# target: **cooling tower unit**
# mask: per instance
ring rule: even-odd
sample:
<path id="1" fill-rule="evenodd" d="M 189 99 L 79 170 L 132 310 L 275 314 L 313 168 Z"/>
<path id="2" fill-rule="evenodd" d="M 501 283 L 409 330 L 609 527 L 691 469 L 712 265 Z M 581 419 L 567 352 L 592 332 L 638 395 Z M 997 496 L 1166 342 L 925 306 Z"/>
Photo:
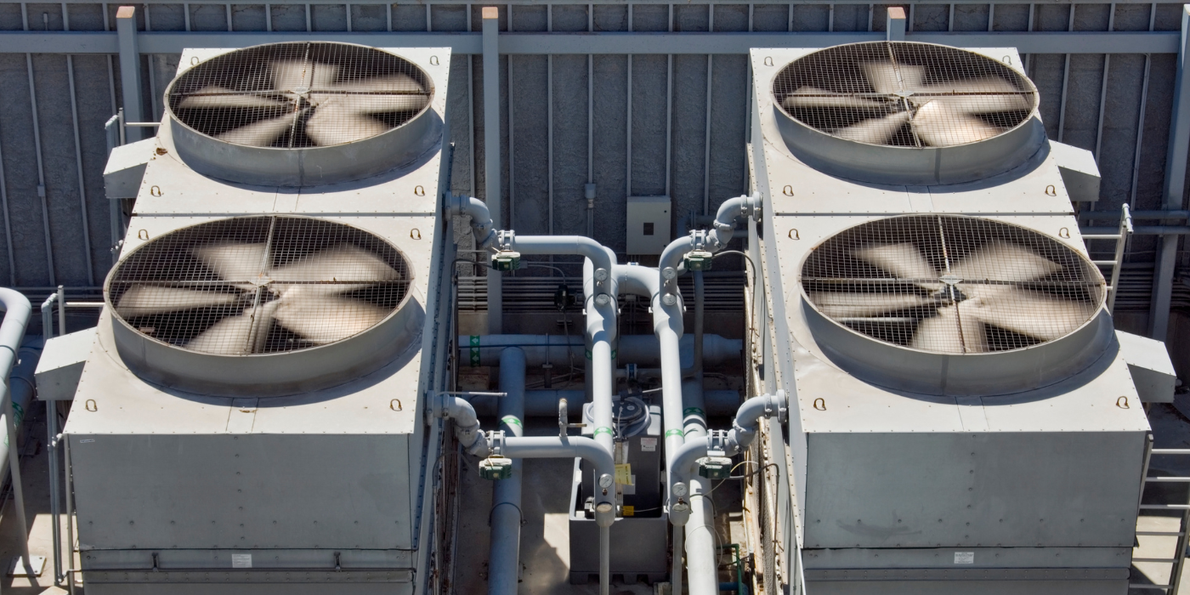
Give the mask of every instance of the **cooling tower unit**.
<path id="1" fill-rule="evenodd" d="M 815 50 L 753 49 L 754 95 L 751 158 L 755 188 L 766 200 L 760 251 L 773 328 L 765 331 L 770 387 L 797 396 L 785 434 L 794 504 L 791 523 L 801 544 L 807 590 L 816 594 L 965 593 L 1126 594 L 1149 427 L 1105 306 L 1107 283 L 1087 254 L 1059 168 L 1037 113 L 1038 95 L 1013 49 L 964 50 L 922 43 L 872 42 Z"/>
<path id="2" fill-rule="evenodd" d="M 442 156 L 448 49 L 385 50 L 333 43 L 285 43 L 238 50 L 188 50 L 166 96 L 167 112 L 159 136 L 120 149 L 142 153 L 146 166 L 120 258 L 104 284 L 106 303 L 65 430 L 74 482 L 83 575 L 88 591 L 101 594 L 198 593 L 414 593 L 431 581 L 433 493 L 441 434 L 425 422 L 425 395 L 445 388 L 445 357 L 451 310 L 439 289 L 452 248 L 444 238 L 440 199 L 447 185 Z"/>

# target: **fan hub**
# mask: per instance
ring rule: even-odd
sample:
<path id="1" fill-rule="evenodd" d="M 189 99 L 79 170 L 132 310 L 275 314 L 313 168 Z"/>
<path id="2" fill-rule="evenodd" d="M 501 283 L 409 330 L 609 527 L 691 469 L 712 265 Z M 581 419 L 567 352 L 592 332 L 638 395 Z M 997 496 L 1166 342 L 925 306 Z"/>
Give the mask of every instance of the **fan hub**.
<path id="1" fill-rule="evenodd" d="M 951 274 L 947 274 L 940 277 L 939 278 L 940 281 L 949 286 L 954 286 L 963 281 L 960 277 Z"/>

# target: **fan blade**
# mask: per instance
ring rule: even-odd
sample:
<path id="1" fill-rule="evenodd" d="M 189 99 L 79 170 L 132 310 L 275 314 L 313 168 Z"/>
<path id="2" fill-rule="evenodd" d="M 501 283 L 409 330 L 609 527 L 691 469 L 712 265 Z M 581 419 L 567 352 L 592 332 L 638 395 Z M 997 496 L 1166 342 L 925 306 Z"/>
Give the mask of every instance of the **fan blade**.
<path id="1" fill-rule="evenodd" d="M 319 146 L 339 145 L 374 136 L 390 130 L 390 126 L 378 120 L 332 103 L 323 103 L 306 122 L 304 130 L 307 136 Z"/>
<path id="2" fill-rule="evenodd" d="M 932 302 L 932 300 L 916 295 L 908 294 L 874 293 L 820 292 L 811 292 L 810 296 L 811 302 L 826 315 L 832 317 L 869 317 L 921 306 Z"/>
<path id="3" fill-rule="evenodd" d="M 896 94 L 905 91 L 912 91 L 920 87 L 924 78 L 924 67 L 909 65 L 896 65 L 891 62 L 870 62 L 860 65 L 868 82 L 875 92 L 883 94 Z"/>
<path id="4" fill-rule="evenodd" d="M 366 78 L 358 80 L 341 82 L 326 88 L 318 87 L 317 90 L 344 93 L 364 93 L 419 94 L 423 96 L 428 96 L 427 90 L 413 78 L 403 73 L 391 76 Z"/>
<path id="5" fill-rule="evenodd" d="M 1095 308 L 1092 304 L 1063 299 L 1035 291 L 1015 287 L 1001 286 L 992 291 L 980 293 L 963 303 L 969 306 L 966 311 L 983 323 L 988 324 L 1042 340 L 1052 340 L 1065 336 L 1082 325 L 1094 314 Z"/>
<path id="6" fill-rule="evenodd" d="M 249 92 L 238 91 L 216 86 L 208 86 L 184 97 L 178 104 L 178 108 L 191 109 L 218 108 L 260 108 L 277 107 L 287 105 L 288 102 L 273 99 Z"/>
<path id="7" fill-rule="evenodd" d="M 220 355 L 240 355 L 252 352 L 248 344 L 254 324 L 254 318 L 246 310 L 245 314 L 224 318 L 194 338 L 185 345 L 185 349 Z"/>
<path id="8" fill-rule="evenodd" d="M 302 259 L 272 270 L 269 275 L 277 283 L 327 283 L 329 291 L 338 292 L 359 288 L 361 284 L 367 284 L 401 279 L 401 275 L 386 262 L 374 254 L 355 246 L 344 244 L 312 254 Z"/>
<path id="9" fill-rule="evenodd" d="M 275 90 L 281 92 L 294 92 L 298 89 L 324 88 L 333 84 L 337 76 L 339 67 L 334 65 L 301 60 L 276 61 L 269 65 Z"/>
<path id="10" fill-rule="evenodd" d="M 796 92 L 785 97 L 782 102 L 782 106 L 787 110 L 798 108 L 829 108 L 852 109 L 878 109 L 885 108 L 888 104 L 880 101 L 848 94 L 842 94 L 807 86 L 799 88 Z"/>
<path id="11" fill-rule="evenodd" d="M 969 254 L 951 266 L 951 273 L 963 280 L 973 281 L 1026 282 L 1039 279 L 1061 270 L 1061 266 L 1018 245 L 1002 242 L 994 242 L 977 251 Z"/>
<path id="12" fill-rule="evenodd" d="M 264 147 L 269 146 L 292 127 L 295 118 L 294 114 L 286 114 L 278 117 L 260 120 L 228 131 L 215 136 L 217 139 L 237 144 Z"/>
<path id="13" fill-rule="evenodd" d="M 192 249 L 191 253 L 219 275 L 222 279 L 230 284 L 243 284 L 257 281 L 266 267 L 265 258 L 267 247 L 265 243 L 253 244 L 242 244 L 229 243 L 202 246 Z"/>
<path id="14" fill-rule="evenodd" d="M 340 113 L 355 115 L 395 112 L 414 111 L 422 109 L 427 103 L 427 97 L 423 95 L 382 94 L 348 94 L 344 95 L 329 93 L 318 93 L 309 95 L 311 100 L 317 108 L 334 110 Z"/>
<path id="15" fill-rule="evenodd" d="M 116 308 L 117 314 L 126 318 L 217 306 L 235 303 L 240 298 L 239 294 L 224 293 L 212 291 L 201 291 L 171 287 L 148 285 L 133 285 L 122 294 Z"/>
<path id="16" fill-rule="evenodd" d="M 957 309 L 951 305 L 937 309 L 937 316 L 924 319 L 918 323 L 910 346 L 915 349 L 927 351 L 950 353 L 963 353 L 963 346 L 960 331 Z"/>
<path id="17" fill-rule="evenodd" d="M 392 311 L 366 302 L 323 294 L 310 290 L 309 286 L 293 286 L 283 292 L 279 307 L 273 315 L 278 323 L 309 341 L 319 344 L 331 343 L 353 336 L 370 328 L 385 318 Z"/>
<path id="18" fill-rule="evenodd" d="M 919 286 L 930 291 L 937 291 L 942 285 L 936 281 L 939 277 L 939 273 L 922 255 L 916 246 L 910 243 L 884 245 L 862 249 L 855 252 L 856 256 L 869 263 L 887 271 L 899 279 L 914 282 Z"/>
<path id="19" fill-rule="evenodd" d="M 977 142 L 1000 134 L 1004 129 L 987 123 L 981 119 L 956 110 L 956 106 L 948 101 L 937 100 L 929 102 L 917 109 L 911 121 L 912 126 L 919 139 L 926 145 L 937 147 L 953 146 Z"/>
<path id="20" fill-rule="evenodd" d="M 987 113 L 1029 109 L 1031 105 L 1029 95 L 1006 80 L 998 77 L 962 80 L 923 86 L 914 89 L 914 97 L 921 97 L 926 101 L 941 98 L 950 101 L 961 102 L 964 107 L 957 111 L 970 114 Z"/>
<path id="21" fill-rule="evenodd" d="M 848 127 L 835 130 L 831 133 L 843 139 L 872 144 L 883 144 L 889 141 L 897 131 L 909 121 L 909 112 L 895 112 L 885 117 L 868 119 Z"/>

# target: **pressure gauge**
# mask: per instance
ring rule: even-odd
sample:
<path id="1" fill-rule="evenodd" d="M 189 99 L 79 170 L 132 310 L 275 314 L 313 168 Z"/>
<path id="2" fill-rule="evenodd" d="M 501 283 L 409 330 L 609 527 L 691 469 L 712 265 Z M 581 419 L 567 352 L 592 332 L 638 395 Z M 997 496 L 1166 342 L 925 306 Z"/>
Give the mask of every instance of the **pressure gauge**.
<path id="1" fill-rule="evenodd" d="M 604 474 L 599 477 L 599 484 L 601 488 L 607 489 L 612 487 L 614 481 L 612 476 L 608 474 Z"/>

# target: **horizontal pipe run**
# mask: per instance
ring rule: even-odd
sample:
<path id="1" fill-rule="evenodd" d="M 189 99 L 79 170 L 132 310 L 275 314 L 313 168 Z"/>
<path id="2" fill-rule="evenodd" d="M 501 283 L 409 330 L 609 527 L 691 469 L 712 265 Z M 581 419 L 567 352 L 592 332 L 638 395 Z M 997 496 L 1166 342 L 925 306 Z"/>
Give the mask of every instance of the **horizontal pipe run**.
<path id="1" fill-rule="evenodd" d="M 1166 211 L 1158 210 L 1130 210 L 1129 213 L 1133 219 L 1190 219 L 1190 210 L 1170 210 Z M 1079 220 L 1109 220 L 1118 221 L 1121 216 L 1121 210 L 1114 210 L 1110 211 L 1084 211 L 1078 214 Z"/>
<path id="2" fill-rule="evenodd" d="M 582 458 L 594 467 L 597 484 L 595 490 L 597 503 L 614 502 L 614 494 L 609 489 L 600 487 L 601 478 L 606 475 L 610 481 L 615 475 L 615 465 L 612 453 L 607 450 L 593 439 L 579 436 L 561 437 L 505 437 L 502 455 L 511 458 Z"/>
<path id="3" fill-rule="evenodd" d="M 499 48 L 501 54 L 543 55 L 634 54 L 746 54 L 753 47 L 817 48 L 857 42 L 885 40 L 883 32 L 753 32 L 749 33 L 635 32 L 576 33 L 501 33 Z M 905 40 L 965 47 L 1016 47 L 1022 54 L 1087 54 L 1138 53 L 1177 54 L 1180 42 L 1180 31 L 1095 32 L 909 32 Z M 140 53 L 145 54 L 177 54 L 190 47 L 238 48 L 265 43 L 300 41 L 346 42 L 383 47 L 448 47 L 456 54 L 482 54 L 481 33 L 426 33 L 406 32 L 360 33 L 296 32 L 140 32 L 137 37 Z M 117 54 L 116 32 L 36 32 L 14 31 L 0 33 L 0 53 L 95 54 Z"/>
<path id="4" fill-rule="evenodd" d="M 571 357 L 580 362 L 585 358 L 584 344 L 579 337 L 539 335 L 494 335 L 472 336 L 463 335 L 457 338 L 462 362 L 470 362 L 471 366 L 498 366 L 499 352 L 502 348 L 512 346 L 520 347 L 526 352 L 527 366 L 539 366 L 548 361 L 556 365 L 569 362 Z M 617 359 L 618 364 L 633 363 L 641 366 L 654 367 L 660 365 L 659 344 L 656 335 L 627 335 L 618 338 Z M 742 357 L 743 340 L 727 339 L 720 335 L 708 334 L 704 336 L 704 360 L 706 365 L 720 365 Z M 682 368 L 693 367 L 693 352 L 694 340 L 692 336 L 684 336 L 679 341 Z"/>
<path id="5" fill-rule="evenodd" d="M 1135 226 L 1133 229 L 1133 235 L 1190 235 L 1190 226 L 1180 225 L 1170 225 L 1168 226 Z M 1080 229 L 1080 233 L 1093 235 L 1108 234 L 1118 234 L 1118 228 L 1100 227 L 1084 228 Z"/>
<path id="6" fill-rule="evenodd" d="M 553 418 L 557 416 L 558 401 L 564 397 L 569 402 L 568 415 L 570 419 L 579 419 L 582 414 L 582 403 L 586 400 L 584 390 L 526 390 L 525 405 L 525 416 L 530 417 L 544 417 Z M 704 393 L 707 416 L 725 416 L 733 414 L 740 405 L 740 392 L 733 390 L 709 390 Z M 478 415 L 485 416 L 495 415 L 498 396 L 468 396 Z"/>

